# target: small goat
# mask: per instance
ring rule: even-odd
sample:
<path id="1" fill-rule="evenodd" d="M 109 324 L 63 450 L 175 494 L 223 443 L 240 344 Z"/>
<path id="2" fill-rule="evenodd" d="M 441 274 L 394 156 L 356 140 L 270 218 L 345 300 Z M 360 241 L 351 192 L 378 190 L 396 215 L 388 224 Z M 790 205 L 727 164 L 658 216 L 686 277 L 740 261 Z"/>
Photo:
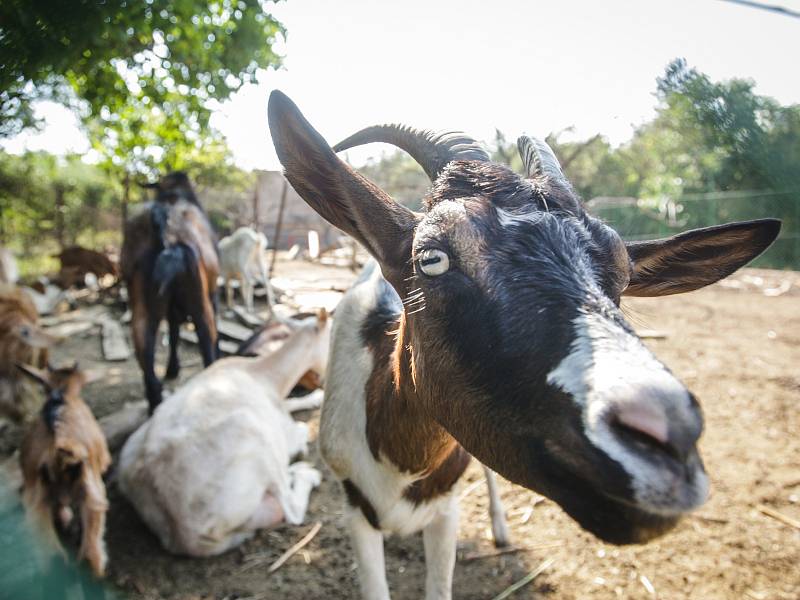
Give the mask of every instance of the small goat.
<path id="1" fill-rule="evenodd" d="M 666 532 L 707 498 L 708 481 L 696 445 L 704 425 L 697 400 L 639 340 L 619 309 L 621 295 L 658 296 L 695 290 L 729 275 L 766 249 L 779 233 L 780 221 L 767 219 L 699 229 L 661 240 L 626 243 L 611 228 L 587 213 L 566 179 L 551 148 L 539 140 L 521 136 L 518 143 L 525 170 L 524 177 L 494 163 L 476 141 L 460 133 L 435 134 L 397 125 L 371 126 L 331 148 L 286 96 L 274 90 L 269 102 L 269 122 L 273 141 L 291 186 L 323 217 L 359 241 L 375 258 L 338 306 L 319 434 L 322 457 L 342 482 L 348 503 L 348 522 L 364 598 L 389 598 L 383 558 L 383 534 L 422 531 L 427 565 L 426 598 L 450 599 L 459 513 L 453 487 L 468 465 L 470 454 L 511 481 L 549 496 L 583 527 L 608 543 L 643 543 Z M 389 142 L 410 153 L 434 182 L 422 214 L 403 207 L 337 157 L 335 152 L 369 142 Z"/>
<path id="2" fill-rule="evenodd" d="M 219 245 L 220 267 L 220 275 L 225 281 L 227 307 L 232 310 L 234 301 L 233 280 L 239 281 L 242 296 L 248 311 L 252 313 L 254 309 L 253 297 L 255 284 L 259 279 L 264 283 L 267 294 L 268 309 L 271 310 L 273 303 L 271 287 L 269 281 L 266 255 L 267 249 L 267 238 L 263 233 L 259 233 L 248 227 L 241 227 L 232 234 L 220 240 Z"/>
<path id="3" fill-rule="evenodd" d="M 32 393 L 27 382 L 16 368 L 18 363 L 42 368 L 47 362 L 47 349 L 57 340 L 40 329 L 37 324 L 38 315 L 35 307 L 27 292 L 11 284 L 0 284 L 0 415 L 8 417 L 16 421 L 22 421 L 37 411 L 40 405 L 38 399 L 39 395 Z"/>
<path id="4" fill-rule="evenodd" d="M 217 358 L 216 301 L 216 285 L 219 269 L 215 235 L 185 173 L 177 172 L 166 175 L 157 183 L 144 186 L 158 190 L 156 200 L 148 204 L 144 211 L 127 222 L 120 261 L 122 274 L 127 286 L 132 316 L 131 326 L 137 360 L 143 371 L 146 393 L 151 413 L 161 401 L 162 385 L 154 373 L 154 360 L 157 332 L 161 321 L 166 318 L 169 325 L 170 352 L 166 373 L 167 378 L 177 378 L 180 368 L 177 351 L 181 324 L 189 318 L 195 326 L 204 366 L 211 364 Z"/>
<path id="5" fill-rule="evenodd" d="M 47 398 L 41 412 L 41 418 L 32 423 L 24 438 L 20 453 L 20 463 L 23 476 L 23 501 L 26 511 L 42 533 L 46 542 L 61 551 L 58 529 L 66 529 L 71 523 L 76 510 L 79 515 L 82 537 L 78 555 L 80 559 L 86 559 L 95 575 L 101 578 L 105 573 L 107 558 L 104 540 L 105 522 L 108 503 L 102 476 L 111 464 L 111 459 L 104 436 L 90 409 L 79 396 L 86 379 L 77 367 L 44 371 L 21 365 L 20 369 L 44 387 Z"/>
<path id="6" fill-rule="evenodd" d="M 309 430 L 305 423 L 293 421 L 289 412 L 320 405 L 321 393 L 286 401 L 287 394 L 309 368 L 323 374 L 327 358 L 330 324 L 324 312 L 317 318 L 307 319 L 297 326 L 281 347 L 269 355 L 255 358 L 232 357 L 223 359 L 193 377 L 158 408 L 151 418 L 128 439 L 121 453 L 119 465 L 120 488 L 168 551 L 195 556 L 215 555 L 236 546 L 260 529 L 280 523 L 301 524 L 304 518 L 311 490 L 319 484 L 322 475 L 307 462 L 290 463 L 291 457 L 305 453 Z"/>

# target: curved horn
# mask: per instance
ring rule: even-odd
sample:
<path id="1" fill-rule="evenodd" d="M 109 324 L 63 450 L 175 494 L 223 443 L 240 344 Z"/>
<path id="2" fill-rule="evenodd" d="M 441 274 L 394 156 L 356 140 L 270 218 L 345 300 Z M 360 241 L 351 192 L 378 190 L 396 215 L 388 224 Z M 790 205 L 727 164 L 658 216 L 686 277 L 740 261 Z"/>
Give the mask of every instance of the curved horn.
<path id="1" fill-rule="evenodd" d="M 532 178 L 545 176 L 551 179 L 563 179 L 565 178 L 557 158 L 548 144 L 542 140 L 526 136 L 520 136 L 517 141 L 518 150 L 523 162 L 526 178 Z"/>
<path id="2" fill-rule="evenodd" d="M 420 130 L 398 124 L 387 124 L 365 128 L 333 146 L 334 151 L 339 152 L 356 146 L 374 142 L 388 143 L 397 146 L 412 156 L 420 165 L 433 182 L 447 164 L 455 160 L 490 161 L 489 155 L 477 141 L 461 132 L 433 132 L 429 130 Z"/>

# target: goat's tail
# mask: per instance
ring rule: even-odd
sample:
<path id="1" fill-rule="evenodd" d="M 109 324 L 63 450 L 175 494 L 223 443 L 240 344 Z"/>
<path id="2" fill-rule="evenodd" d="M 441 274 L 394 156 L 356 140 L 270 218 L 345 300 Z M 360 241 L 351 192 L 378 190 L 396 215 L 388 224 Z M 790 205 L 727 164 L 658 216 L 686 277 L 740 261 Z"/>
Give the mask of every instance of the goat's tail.
<path id="1" fill-rule="evenodd" d="M 153 273 L 153 283 L 157 286 L 159 295 L 163 296 L 176 276 L 182 273 L 196 274 L 198 267 L 194 252 L 189 246 L 183 243 L 178 243 L 162 250 L 158 255 L 155 262 Z"/>
<path id="2" fill-rule="evenodd" d="M 169 206 L 161 202 L 155 202 L 152 207 L 151 214 L 153 228 L 161 249 L 156 258 L 153 271 L 153 282 L 157 287 L 159 296 L 165 295 L 172 281 L 181 273 L 197 274 L 198 264 L 194 250 L 182 241 L 171 245 L 166 238 L 169 215 Z"/>

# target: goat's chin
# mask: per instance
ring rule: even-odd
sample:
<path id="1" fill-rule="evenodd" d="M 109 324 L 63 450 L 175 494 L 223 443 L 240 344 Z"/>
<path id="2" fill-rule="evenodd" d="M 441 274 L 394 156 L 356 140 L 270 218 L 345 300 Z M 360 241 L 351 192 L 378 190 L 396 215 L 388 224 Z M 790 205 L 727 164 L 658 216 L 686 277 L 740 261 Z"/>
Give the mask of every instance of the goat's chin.
<path id="1" fill-rule="evenodd" d="M 656 514 L 647 511 L 630 504 L 622 502 L 598 493 L 595 497 L 584 496 L 578 501 L 559 502 L 563 509 L 583 528 L 605 542 L 618 545 L 635 544 L 643 544 L 663 535 L 675 527 L 681 517 Z"/>

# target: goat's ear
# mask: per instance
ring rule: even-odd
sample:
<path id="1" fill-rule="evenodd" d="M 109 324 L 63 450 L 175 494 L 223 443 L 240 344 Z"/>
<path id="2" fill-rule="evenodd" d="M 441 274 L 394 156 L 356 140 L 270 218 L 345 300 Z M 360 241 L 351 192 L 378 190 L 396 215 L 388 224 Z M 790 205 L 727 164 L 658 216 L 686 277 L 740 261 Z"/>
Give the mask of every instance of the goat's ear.
<path id="1" fill-rule="evenodd" d="M 396 286 L 401 283 L 403 271 L 410 262 L 413 232 L 419 218 L 413 212 L 392 200 L 389 196 L 338 158 L 330 146 L 309 123 L 290 99 L 279 91 L 273 91 L 269 100 L 269 122 L 272 138 L 279 158 L 284 167 L 286 177 L 296 191 L 315 211 L 332 224 L 359 241 L 380 263 L 386 277 Z"/>
<path id="2" fill-rule="evenodd" d="M 32 366 L 20 363 L 15 363 L 15 365 L 19 370 L 44 387 L 48 391 L 52 388 L 49 373 L 46 371 L 38 369 Z"/>
<path id="3" fill-rule="evenodd" d="M 633 242 L 626 245 L 633 267 L 630 283 L 623 294 L 630 296 L 660 296 L 692 291 L 713 283 L 731 274 L 760 254 L 774 241 L 780 231 L 781 221 L 773 219 L 763 219 L 751 221 L 733 223 L 688 231 L 669 238 L 642 242 Z"/>

